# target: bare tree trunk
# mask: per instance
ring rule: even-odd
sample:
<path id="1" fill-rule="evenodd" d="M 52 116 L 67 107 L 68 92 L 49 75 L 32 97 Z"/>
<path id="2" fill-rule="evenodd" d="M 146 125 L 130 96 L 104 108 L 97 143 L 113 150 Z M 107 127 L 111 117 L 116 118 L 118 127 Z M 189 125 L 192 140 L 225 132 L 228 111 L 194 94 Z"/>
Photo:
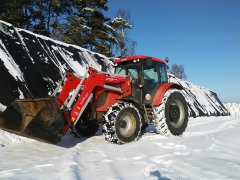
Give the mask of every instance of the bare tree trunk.
<path id="1" fill-rule="evenodd" d="M 48 13 L 47 27 L 48 32 L 50 35 L 50 24 L 51 16 L 51 12 L 52 2 L 51 4 L 52 0 L 49 0 Z"/>

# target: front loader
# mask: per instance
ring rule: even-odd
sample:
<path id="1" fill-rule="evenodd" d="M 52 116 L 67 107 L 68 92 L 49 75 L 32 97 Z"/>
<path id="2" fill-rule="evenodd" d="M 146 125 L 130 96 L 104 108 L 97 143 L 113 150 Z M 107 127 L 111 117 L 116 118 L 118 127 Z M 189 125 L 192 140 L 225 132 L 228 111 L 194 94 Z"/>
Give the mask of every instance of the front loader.
<path id="1" fill-rule="evenodd" d="M 165 62 L 159 59 L 145 56 L 130 56 L 132 57 L 122 58 L 115 61 L 116 68 L 114 74 L 104 72 L 100 72 L 90 66 L 83 77 L 76 77 L 73 73 L 67 72 L 51 97 L 35 99 L 14 100 L 0 116 L 0 128 L 7 131 L 27 137 L 56 144 L 60 141 L 62 136 L 70 129 L 76 137 L 91 136 L 95 134 L 101 124 L 102 125 L 106 140 L 118 144 L 124 144 L 138 139 L 142 131 L 146 128 L 149 123 L 154 123 L 157 133 L 168 135 L 180 135 L 185 131 L 188 121 L 188 113 L 187 104 L 181 92 L 184 88 L 179 85 L 168 82 L 167 73 L 167 66 Z"/>

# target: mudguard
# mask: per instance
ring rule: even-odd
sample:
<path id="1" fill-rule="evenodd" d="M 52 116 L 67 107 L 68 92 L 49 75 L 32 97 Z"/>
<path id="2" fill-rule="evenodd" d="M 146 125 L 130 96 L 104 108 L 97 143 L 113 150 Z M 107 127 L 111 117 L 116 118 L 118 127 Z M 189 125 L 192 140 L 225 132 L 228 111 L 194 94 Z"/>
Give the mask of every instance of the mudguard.
<path id="1" fill-rule="evenodd" d="M 168 89 L 177 89 L 181 90 L 184 88 L 180 85 L 175 83 L 169 82 L 170 83 L 165 83 L 158 87 L 158 88 L 153 99 L 153 106 L 158 106 L 162 103 L 162 99 L 165 93 Z"/>

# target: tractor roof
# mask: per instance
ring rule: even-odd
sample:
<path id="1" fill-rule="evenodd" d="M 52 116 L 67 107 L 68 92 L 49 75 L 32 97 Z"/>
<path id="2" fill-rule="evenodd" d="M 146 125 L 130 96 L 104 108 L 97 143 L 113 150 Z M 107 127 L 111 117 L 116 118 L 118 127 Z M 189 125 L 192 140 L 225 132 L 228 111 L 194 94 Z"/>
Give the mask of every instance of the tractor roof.
<path id="1" fill-rule="evenodd" d="M 161 60 L 157 58 L 147 56 L 141 55 L 137 55 L 135 56 L 130 56 L 123 58 L 118 59 L 113 62 L 116 64 L 117 64 L 128 61 L 132 61 L 137 59 L 146 60 L 147 58 L 151 58 L 153 62 L 154 61 L 159 62 L 165 64 L 166 64 L 165 61 Z"/>

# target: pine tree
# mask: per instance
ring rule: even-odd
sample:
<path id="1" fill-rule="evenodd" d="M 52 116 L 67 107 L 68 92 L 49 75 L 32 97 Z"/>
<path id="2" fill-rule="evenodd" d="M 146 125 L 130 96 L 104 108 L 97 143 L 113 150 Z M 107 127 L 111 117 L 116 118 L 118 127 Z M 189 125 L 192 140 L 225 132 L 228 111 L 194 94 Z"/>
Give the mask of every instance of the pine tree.
<path id="1" fill-rule="evenodd" d="M 33 2 L 31 7 L 29 7 L 29 11 L 31 15 L 31 23 L 30 30 L 36 33 L 44 35 L 51 37 L 54 37 L 54 34 L 57 29 L 57 27 L 66 23 L 68 22 L 64 20 L 64 15 L 71 13 L 71 5 L 70 1 L 66 1 L 48 0 L 40 0 L 42 1 L 36 0 L 32 0 Z"/>
<path id="2" fill-rule="evenodd" d="M 74 12 L 68 19 L 70 23 L 66 26 L 60 28 L 63 33 L 62 39 L 66 42 L 78 45 L 87 49 L 104 54 L 111 57 L 112 54 L 109 48 L 109 44 L 115 40 L 109 35 L 111 30 L 106 24 L 110 19 L 105 17 L 102 11 L 109 10 L 106 4 L 108 0 L 82 0 L 80 1 L 76 1 L 73 5 Z"/>
<path id="3" fill-rule="evenodd" d="M 119 10 L 116 18 L 111 21 L 111 19 L 104 16 L 103 12 L 108 10 L 107 4 L 108 0 L 62 0 L 64 1 L 56 0 L 1 0 L 1 6 L 0 19 L 10 23 L 17 27 L 21 28 L 59 40 L 86 48 L 92 51 L 98 52 L 107 56 L 125 56 L 134 54 L 136 42 L 129 39 L 127 33 L 132 27 L 131 23 L 128 22 L 130 18 L 130 14 L 122 10 Z"/>
<path id="4" fill-rule="evenodd" d="M 26 29 L 36 33 L 52 37 L 55 30 L 58 25 L 66 23 L 63 19 L 66 14 L 70 13 L 70 1 L 45 0 L 8 0 L 2 0 L 1 5 L 0 19 L 10 23 L 17 27 Z"/>
<path id="5" fill-rule="evenodd" d="M 22 27 L 20 28 L 28 27 L 30 22 L 30 18 L 27 9 L 28 6 L 31 6 L 31 1 L 25 0 L 1 0 L 0 13 L 0 19 L 4 21 L 8 22 L 17 27 Z"/>

